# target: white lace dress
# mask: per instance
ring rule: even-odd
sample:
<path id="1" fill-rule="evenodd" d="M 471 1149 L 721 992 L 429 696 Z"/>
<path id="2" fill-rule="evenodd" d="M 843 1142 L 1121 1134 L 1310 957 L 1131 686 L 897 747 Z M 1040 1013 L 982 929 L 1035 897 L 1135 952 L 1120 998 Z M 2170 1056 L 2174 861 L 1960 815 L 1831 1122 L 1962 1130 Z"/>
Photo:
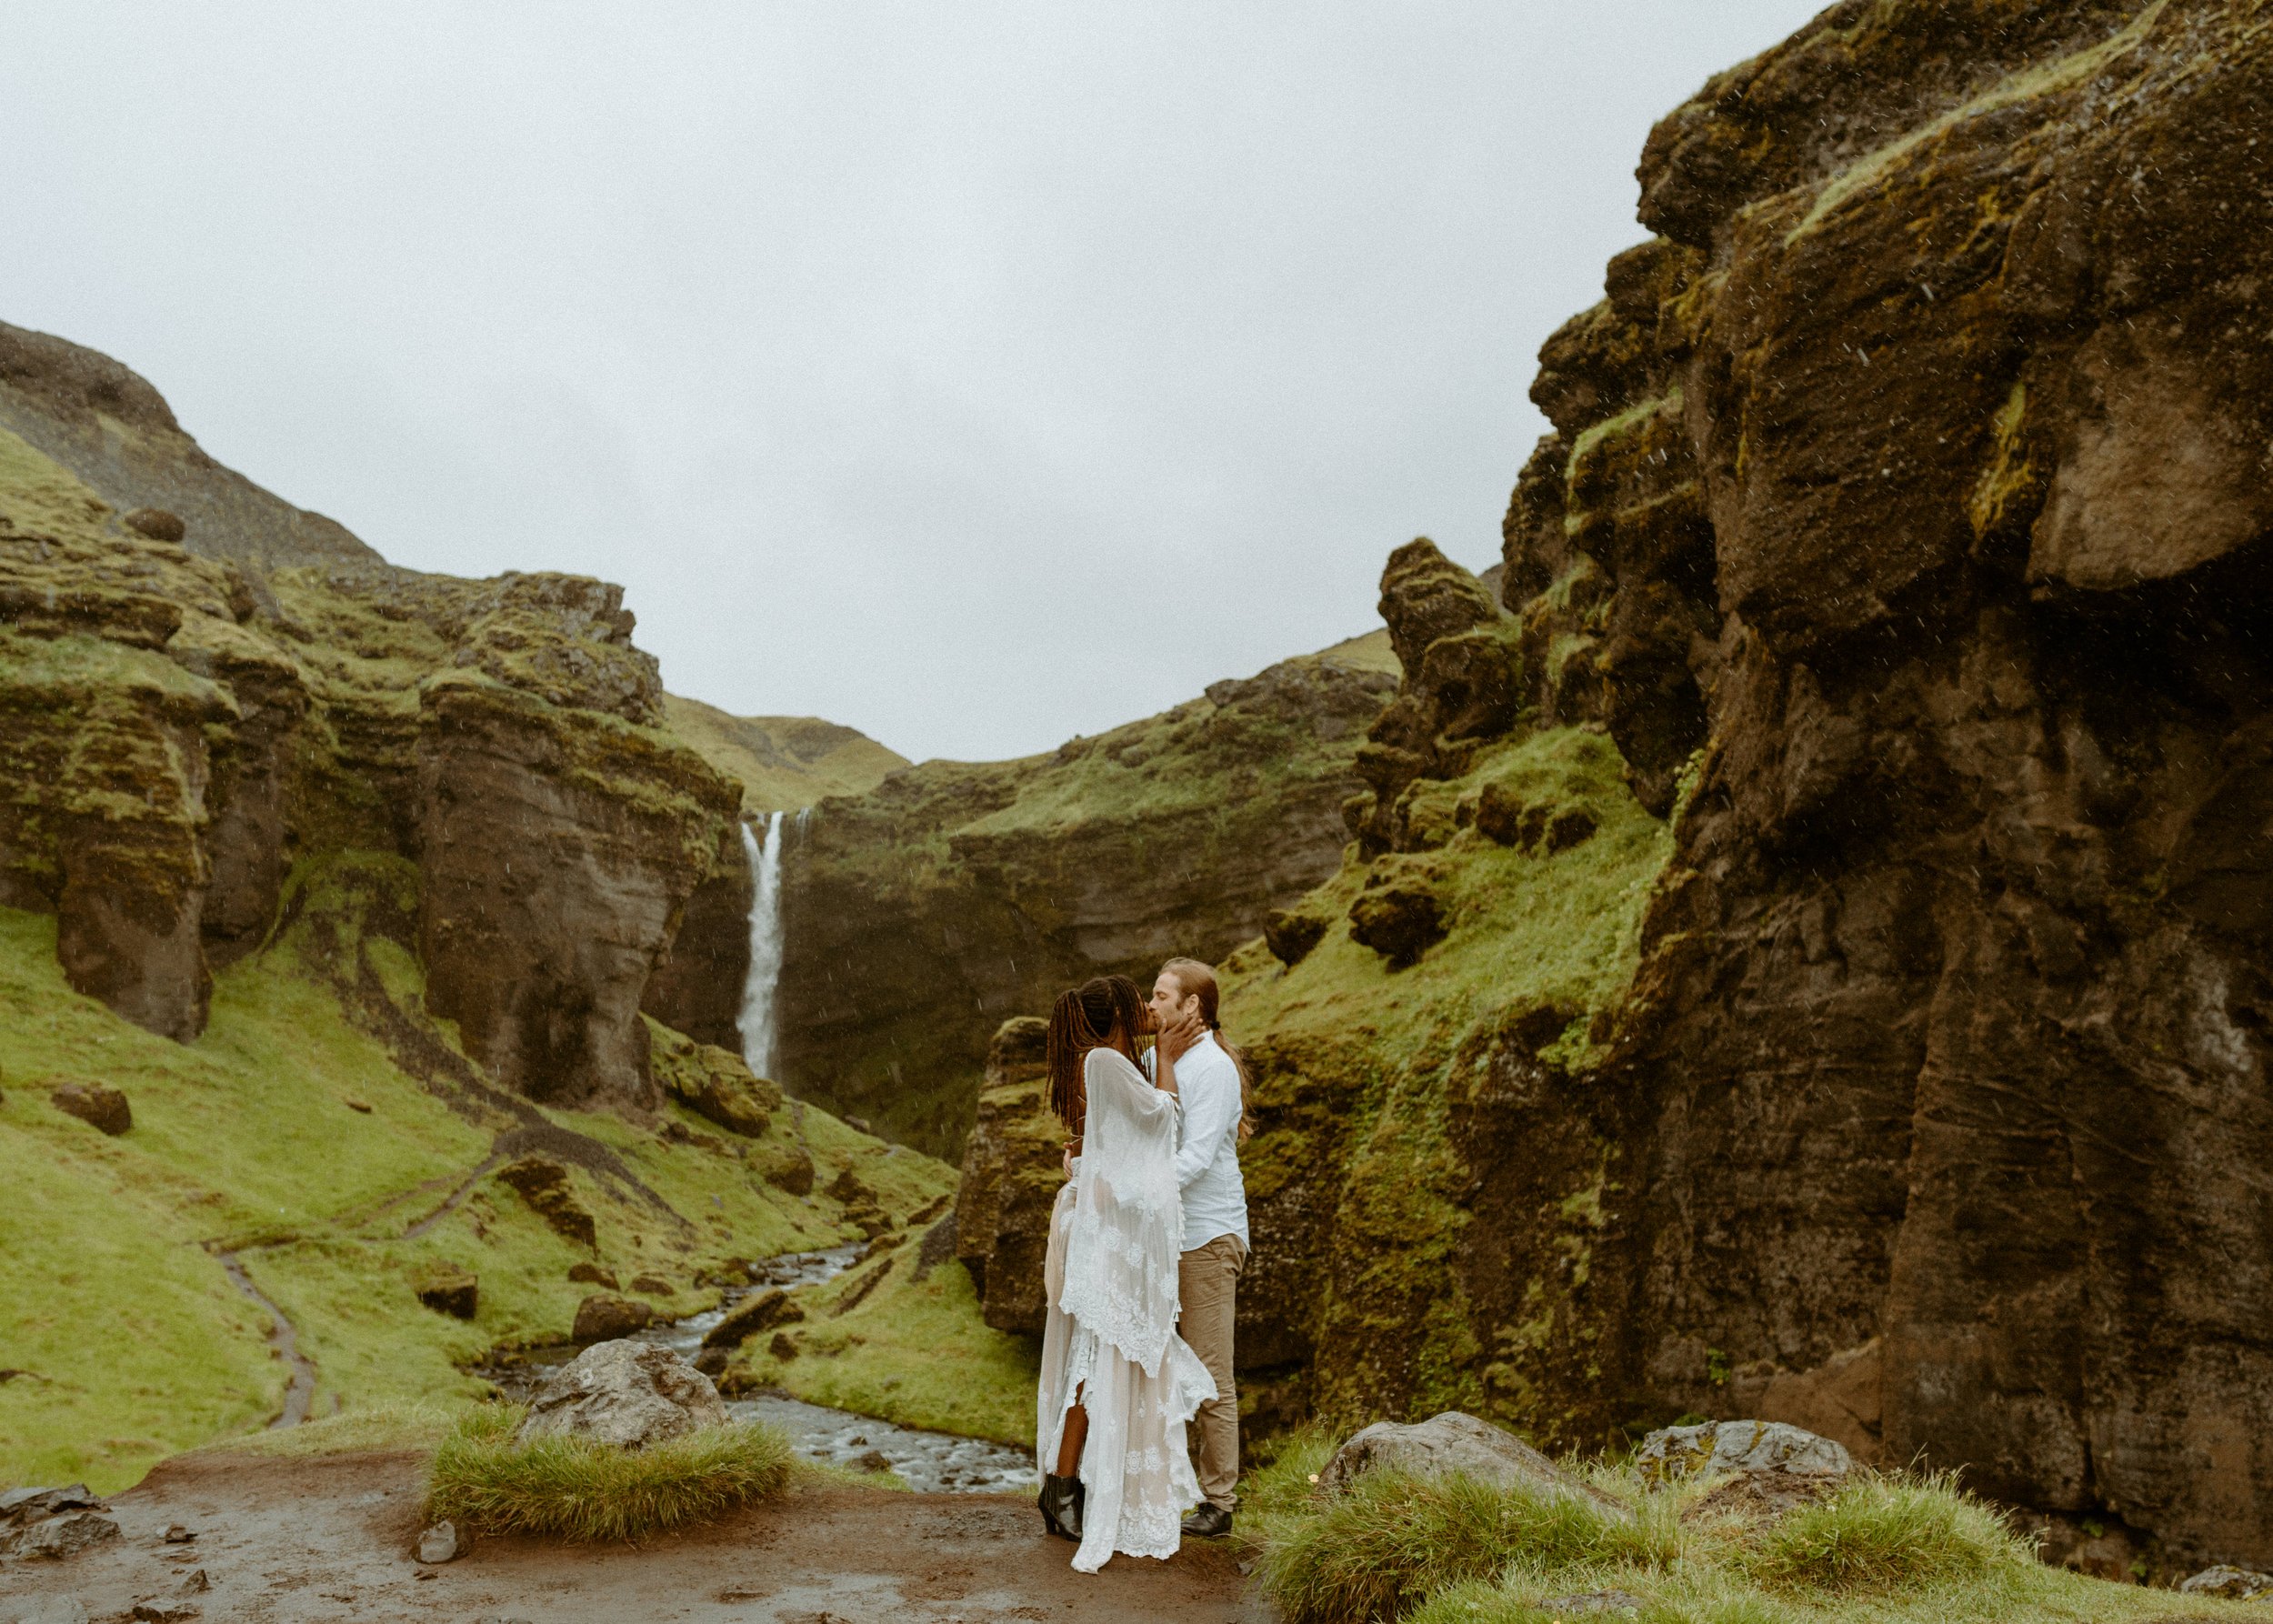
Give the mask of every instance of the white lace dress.
<path id="1" fill-rule="evenodd" d="M 1175 1168 L 1177 1131 L 1177 1104 L 1117 1052 L 1097 1048 L 1085 1057 L 1084 1154 L 1054 1208 L 1046 1264 L 1046 1311 L 1037 1406 L 1037 1453 L 1042 1470 L 1054 1469 L 1067 1410 L 1079 1392 L 1090 1422 L 1078 1474 L 1085 1485 L 1084 1535 L 1071 1566 L 1095 1573 L 1116 1552 L 1167 1559 L 1178 1549 L 1182 1514 L 1201 1497 L 1187 1452 L 1186 1428 L 1200 1404 L 1217 1396 L 1214 1381 L 1196 1354 L 1176 1333 L 1182 1219 Z"/>

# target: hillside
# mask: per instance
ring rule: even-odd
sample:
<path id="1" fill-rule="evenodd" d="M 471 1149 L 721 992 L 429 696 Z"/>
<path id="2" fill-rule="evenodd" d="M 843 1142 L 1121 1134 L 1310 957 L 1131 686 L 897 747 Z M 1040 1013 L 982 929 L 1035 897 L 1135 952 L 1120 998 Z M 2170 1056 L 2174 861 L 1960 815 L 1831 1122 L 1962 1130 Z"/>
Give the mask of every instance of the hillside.
<path id="1" fill-rule="evenodd" d="M 1061 987 L 1107 970 L 1149 978 L 1160 960 L 1180 951 L 1217 956 L 1254 933 L 1269 909 L 1297 897 L 1336 867 L 1348 834 L 1342 806 L 1361 785 L 1352 767 L 1365 731 L 1395 686 L 1395 659 L 1377 632 L 1230 682 L 1173 709 L 1020 761 L 978 764 L 933 761 L 896 772 L 865 795 L 826 800 L 796 825 L 785 848 L 781 1074 L 798 1091 L 935 1154 L 955 1154 L 969 1124 L 988 1038 L 1005 1016 L 1045 1007 Z"/>
<path id="2" fill-rule="evenodd" d="M 294 508 L 205 457 L 147 383 L 107 357 L 18 329 L 0 329 L 0 1168 L 21 1196 L 0 1282 L 15 1311 L 0 1364 L 0 1479 L 124 1484 L 164 1455 L 289 1416 L 462 1403 L 487 1389 L 466 1368 L 496 1348 L 561 1339 L 598 1268 L 666 1314 L 707 1307 L 736 1260 L 892 1233 L 951 1188 L 948 1168 L 851 1130 L 684 1034 L 730 1029 L 742 977 L 691 974 L 707 947 L 686 923 L 724 897 L 734 950 L 746 954 L 748 878 L 739 817 L 753 792 L 672 733 L 668 699 L 614 586 L 558 574 L 468 581 L 391 568 L 335 526 Z M 729 748 L 857 781 L 865 740 L 806 722 L 746 729 Z M 272 1357 L 270 1303 L 292 1328 L 292 1357 Z"/>
<path id="3" fill-rule="evenodd" d="M 743 784 L 745 815 L 809 807 L 826 797 L 866 794 L 894 771 L 909 765 L 906 758 L 854 729 L 813 717 L 737 717 L 697 701 L 666 694 L 664 726 L 722 774 Z"/>

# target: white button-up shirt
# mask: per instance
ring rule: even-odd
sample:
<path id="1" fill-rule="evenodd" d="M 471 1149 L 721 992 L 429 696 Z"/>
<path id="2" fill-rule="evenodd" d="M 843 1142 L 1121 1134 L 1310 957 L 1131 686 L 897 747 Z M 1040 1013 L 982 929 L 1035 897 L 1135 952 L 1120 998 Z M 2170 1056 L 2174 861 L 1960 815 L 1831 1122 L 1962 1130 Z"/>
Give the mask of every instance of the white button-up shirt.
<path id="1" fill-rule="evenodd" d="M 1244 1185 L 1237 1157 L 1237 1131 L 1243 1107 L 1238 1068 L 1211 1035 L 1206 1035 L 1175 1064 L 1179 1108 L 1179 1148 L 1176 1163 L 1184 1218 L 1183 1251 L 1192 1251 L 1226 1234 L 1237 1235 L 1244 1248 L 1250 1245 Z M 1147 1053 L 1147 1069 L 1153 1072 L 1155 1057 Z"/>

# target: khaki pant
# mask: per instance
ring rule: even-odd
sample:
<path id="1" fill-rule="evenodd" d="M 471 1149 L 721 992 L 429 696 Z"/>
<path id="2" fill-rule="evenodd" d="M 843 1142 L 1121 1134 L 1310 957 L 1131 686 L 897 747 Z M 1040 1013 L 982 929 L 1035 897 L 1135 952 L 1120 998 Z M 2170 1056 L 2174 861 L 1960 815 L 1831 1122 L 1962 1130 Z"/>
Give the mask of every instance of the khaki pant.
<path id="1" fill-rule="evenodd" d="M 1239 1457 L 1237 1402 L 1233 1373 L 1234 1330 L 1237 1285 L 1247 1251 L 1237 1235 L 1227 1234 L 1181 1255 L 1179 1268 L 1180 1314 L 1177 1334 L 1191 1347 L 1215 1380 L 1218 1397 L 1200 1407 L 1194 1422 L 1194 1456 L 1199 1488 L 1206 1499 L 1227 1512 L 1236 1511 Z"/>

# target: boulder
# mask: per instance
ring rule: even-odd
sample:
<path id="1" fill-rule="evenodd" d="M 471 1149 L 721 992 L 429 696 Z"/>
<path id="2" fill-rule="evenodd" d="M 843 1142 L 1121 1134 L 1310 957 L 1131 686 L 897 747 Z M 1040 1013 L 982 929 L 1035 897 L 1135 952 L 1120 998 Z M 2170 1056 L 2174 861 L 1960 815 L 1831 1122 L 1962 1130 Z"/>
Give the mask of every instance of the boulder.
<path id="1" fill-rule="evenodd" d="M 783 1288 L 775 1288 L 747 1296 L 702 1338 L 706 1349 L 736 1348 L 756 1333 L 805 1318 L 805 1312 Z"/>
<path id="2" fill-rule="evenodd" d="M 106 1503 L 91 1494 L 84 1483 L 59 1488 L 25 1488 L 0 1492 L 0 1555 L 29 1559 L 66 1558 L 119 1535 L 118 1526 L 107 1514 Z"/>
<path id="3" fill-rule="evenodd" d="M 615 1339 L 588 1348 L 537 1392 L 516 1437 L 516 1442 L 556 1434 L 587 1438 L 632 1450 L 705 1427 L 728 1425 L 730 1419 L 713 1383 L 674 1350 L 653 1344 Z"/>
<path id="4" fill-rule="evenodd" d="M 2252 1601 L 2273 1593 L 2273 1575 L 2261 1571 L 2220 1564 L 2198 1572 L 2181 1582 L 2177 1588 L 2182 1593 L 2222 1598 L 2238 1601 Z"/>
<path id="5" fill-rule="evenodd" d="M 644 1295 L 670 1296 L 676 1289 L 668 1280 L 650 1273 L 643 1273 L 634 1278 L 630 1288 Z"/>
<path id="6" fill-rule="evenodd" d="M 1852 1456 L 1841 1444 L 1787 1423 L 1731 1419 L 1665 1429 L 1647 1434 L 1635 1455 L 1635 1463 L 1645 1482 L 1658 1487 L 1702 1475 L 1739 1474 L 1752 1478 L 1765 1473 L 1818 1479 L 1841 1479 L 1854 1469 Z"/>
<path id="7" fill-rule="evenodd" d="M 543 1157 L 524 1157 L 497 1170 L 496 1178 L 516 1191 L 559 1237 L 589 1249 L 596 1244 L 596 1226 L 590 1213 L 576 1199 L 566 1166 Z"/>
<path id="8" fill-rule="evenodd" d="M 127 1098 L 122 1091 L 101 1083 L 75 1080 L 60 1084 L 51 1091 L 50 1099 L 56 1108 L 85 1122 L 113 1137 L 124 1134 L 132 1128 L 132 1114 Z"/>
<path id="9" fill-rule="evenodd" d="M 612 1272 L 591 1261 L 579 1261 L 567 1271 L 566 1278 L 573 1283 L 587 1283 L 604 1286 L 613 1292 L 620 1288 L 617 1277 Z"/>
<path id="10" fill-rule="evenodd" d="M 0 1554 L 24 1559 L 57 1559 L 73 1556 L 94 1546 L 120 1537 L 118 1523 L 100 1510 L 75 1509 L 28 1521 L 0 1539 Z"/>
<path id="11" fill-rule="evenodd" d="M 777 1148 L 755 1168 L 759 1176 L 767 1183 L 791 1196 L 802 1198 L 811 1195 L 815 1183 L 815 1168 L 809 1153 L 798 1146 L 786 1145 Z"/>
<path id="12" fill-rule="evenodd" d="M 1327 922 L 1315 915 L 1297 910 L 1279 909 L 1266 916 L 1264 936 L 1268 949 L 1281 963 L 1290 967 L 1299 963 L 1317 947 L 1327 929 Z"/>
<path id="13" fill-rule="evenodd" d="M 1381 954 L 1394 968 L 1408 967 L 1447 933 L 1437 897 L 1424 887 L 1407 880 L 1388 883 L 1363 892 L 1349 907 L 1352 938 Z"/>
<path id="14" fill-rule="evenodd" d="M 1320 1487 L 1329 1492 L 1342 1492 L 1363 1473 L 1381 1467 L 1426 1479 L 1462 1475 L 1504 1489 L 1518 1489 L 1543 1499 L 1571 1499 L 1609 1519 L 1622 1523 L 1633 1520 L 1633 1512 L 1615 1499 L 1589 1486 L 1512 1434 L 1465 1412 L 1447 1411 L 1418 1423 L 1377 1422 L 1348 1438 L 1319 1474 Z"/>
<path id="15" fill-rule="evenodd" d="M 186 534 L 186 525 L 179 516 L 165 509 L 145 506 L 136 508 L 123 516 L 120 523 L 150 539 L 176 544 L 183 542 Z"/>
<path id="16" fill-rule="evenodd" d="M 430 1267 L 417 1278 L 414 1288 L 418 1301 L 428 1308 L 463 1319 L 472 1319 L 476 1312 L 478 1297 L 477 1276 L 459 1265 L 445 1263 Z"/>
<path id="17" fill-rule="evenodd" d="M 596 1293 L 578 1303 L 571 1338 L 577 1343 L 603 1343 L 622 1338 L 645 1328 L 656 1318 L 653 1308 L 647 1303 L 606 1293 Z"/>

